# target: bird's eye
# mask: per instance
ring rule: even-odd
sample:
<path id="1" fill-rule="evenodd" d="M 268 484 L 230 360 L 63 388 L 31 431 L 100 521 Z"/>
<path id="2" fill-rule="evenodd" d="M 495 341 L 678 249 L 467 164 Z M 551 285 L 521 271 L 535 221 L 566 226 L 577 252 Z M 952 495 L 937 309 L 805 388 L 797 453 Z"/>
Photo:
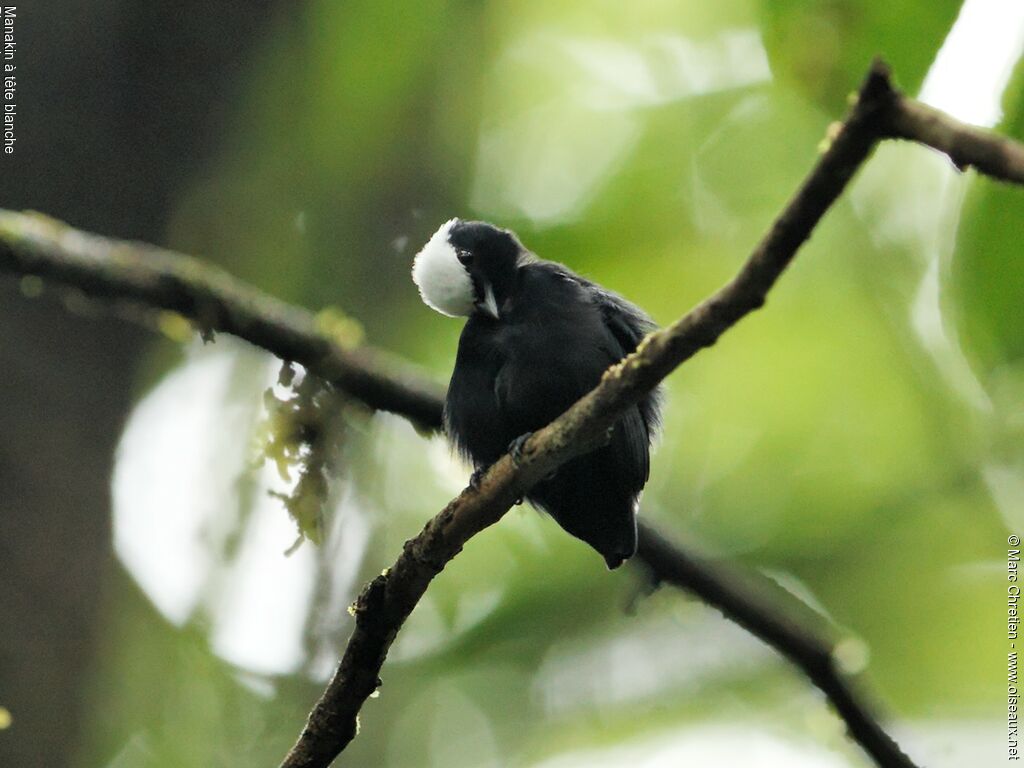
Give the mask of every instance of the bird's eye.
<path id="1" fill-rule="evenodd" d="M 458 261 L 465 266 L 467 266 L 472 263 L 474 258 L 472 253 L 468 251 L 464 250 L 458 250 L 456 254 Z"/>

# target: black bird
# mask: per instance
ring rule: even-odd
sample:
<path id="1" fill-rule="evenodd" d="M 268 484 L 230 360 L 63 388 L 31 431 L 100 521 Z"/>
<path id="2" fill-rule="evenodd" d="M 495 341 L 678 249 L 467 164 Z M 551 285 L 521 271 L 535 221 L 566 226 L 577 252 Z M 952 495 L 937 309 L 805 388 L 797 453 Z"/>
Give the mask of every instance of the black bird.
<path id="1" fill-rule="evenodd" d="M 480 471 L 522 442 L 521 438 L 549 423 L 598 383 L 604 371 L 636 348 L 641 339 L 656 326 L 643 311 L 616 294 L 584 279 L 561 264 L 542 260 L 527 250 L 512 232 L 481 222 L 452 219 L 444 224 L 415 257 L 412 275 L 425 303 L 445 316 L 469 316 L 462 332 L 444 411 L 446 432 L 456 447 Z M 660 393 L 652 393 L 627 411 L 614 425 L 608 445 L 566 463 L 551 477 L 537 484 L 526 496 L 533 505 L 549 513 L 566 531 L 597 549 L 612 570 L 635 553 L 637 544 L 636 514 L 639 496 L 649 476 L 649 447 L 659 421 Z"/>

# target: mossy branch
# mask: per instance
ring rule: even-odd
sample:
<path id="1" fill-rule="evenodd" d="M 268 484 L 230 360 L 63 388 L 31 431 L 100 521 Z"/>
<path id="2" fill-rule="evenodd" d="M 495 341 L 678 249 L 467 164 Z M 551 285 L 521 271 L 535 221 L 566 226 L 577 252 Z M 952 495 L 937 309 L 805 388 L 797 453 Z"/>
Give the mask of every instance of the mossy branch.
<path id="1" fill-rule="evenodd" d="M 83 232 L 42 214 L 0 211 L 0 271 L 33 276 L 70 287 L 92 298 L 122 302 L 175 313 L 190 321 L 205 338 L 219 332 L 235 335 L 286 360 L 296 362 L 372 408 L 398 413 L 429 429 L 440 429 L 443 389 L 384 353 L 365 348 L 350 349 L 345 341 L 329 333 L 329 323 L 321 322 L 318 315 L 275 298 L 248 285 L 208 262 L 146 244 L 117 240 Z"/>

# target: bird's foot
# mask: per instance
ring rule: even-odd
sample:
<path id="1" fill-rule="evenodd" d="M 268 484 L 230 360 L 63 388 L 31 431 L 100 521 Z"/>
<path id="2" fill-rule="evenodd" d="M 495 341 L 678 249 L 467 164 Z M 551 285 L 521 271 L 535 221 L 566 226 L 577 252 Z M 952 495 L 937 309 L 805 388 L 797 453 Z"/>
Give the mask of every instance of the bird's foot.
<path id="1" fill-rule="evenodd" d="M 475 490 L 479 490 L 483 478 L 491 466 L 491 464 L 475 469 L 469 479 L 469 485 Z"/>
<path id="2" fill-rule="evenodd" d="M 522 455 L 523 449 L 526 443 L 533 434 L 533 432 L 526 432 L 513 440 L 508 447 L 508 452 L 514 464 L 519 465 L 522 459 Z"/>

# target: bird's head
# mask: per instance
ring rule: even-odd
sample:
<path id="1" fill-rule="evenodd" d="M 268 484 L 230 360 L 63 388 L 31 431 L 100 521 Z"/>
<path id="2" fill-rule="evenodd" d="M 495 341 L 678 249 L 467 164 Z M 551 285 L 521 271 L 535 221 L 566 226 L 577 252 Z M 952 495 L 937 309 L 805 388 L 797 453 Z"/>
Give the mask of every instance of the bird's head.
<path id="1" fill-rule="evenodd" d="M 500 320 L 501 308 L 514 290 L 518 266 L 529 254 L 513 233 L 484 222 L 451 219 L 439 228 L 415 257 L 411 274 L 425 303 L 440 313 L 450 316 L 470 316 L 478 313 Z"/>

